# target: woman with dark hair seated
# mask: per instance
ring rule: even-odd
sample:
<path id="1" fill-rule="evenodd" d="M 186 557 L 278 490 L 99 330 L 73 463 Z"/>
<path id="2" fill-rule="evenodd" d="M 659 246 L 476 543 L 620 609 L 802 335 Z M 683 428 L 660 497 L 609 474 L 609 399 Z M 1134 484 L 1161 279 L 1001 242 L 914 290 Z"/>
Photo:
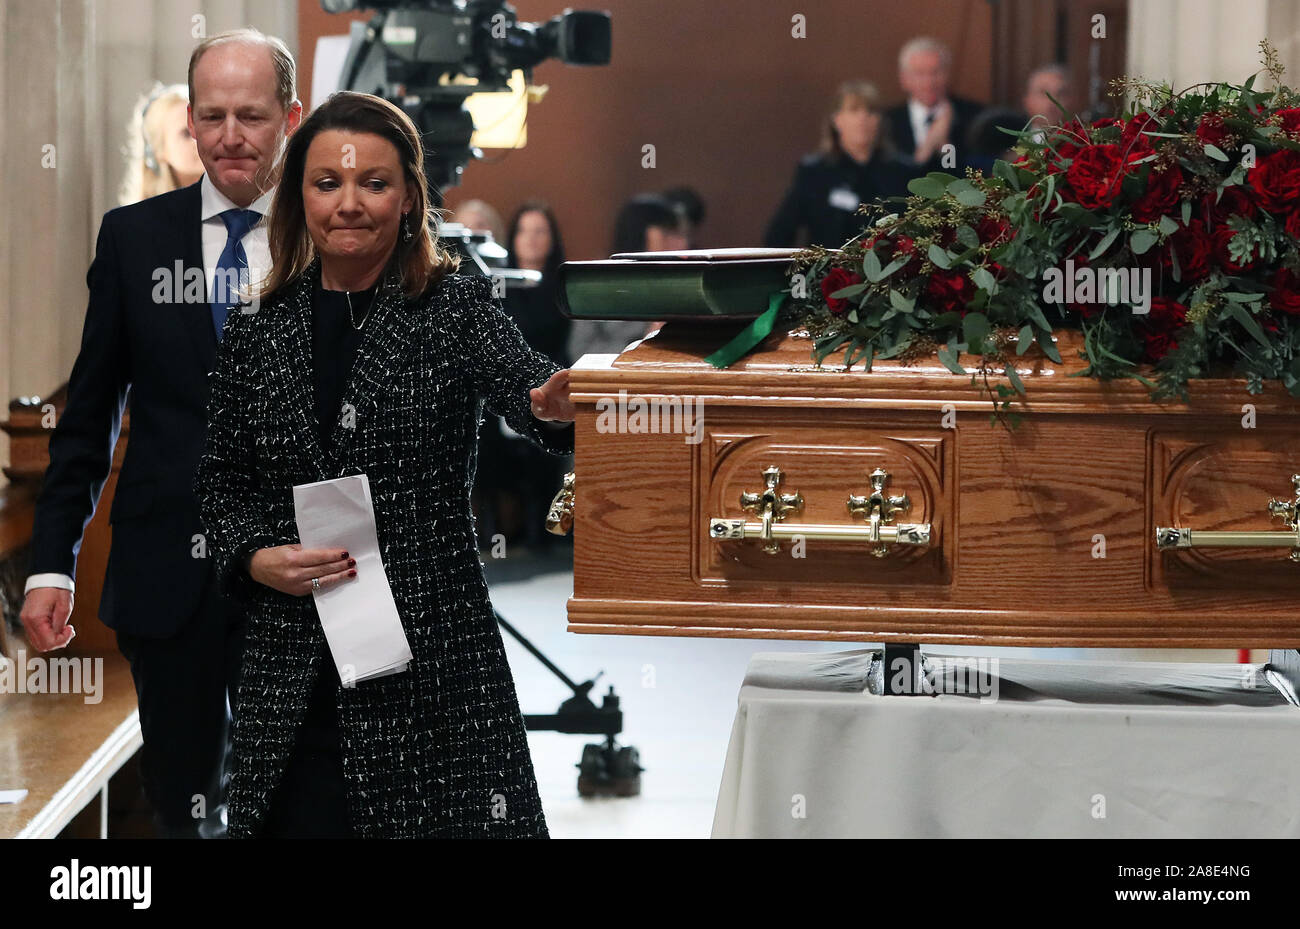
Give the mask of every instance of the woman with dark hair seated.
<path id="1" fill-rule="evenodd" d="M 558 222 L 550 206 L 539 200 L 529 200 L 518 208 L 508 224 L 506 244 L 509 267 L 541 272 L 541 281 L 536 287 L 511 287 L 507 291 L 503 307 L 515 321 L 532 347 L 561 365 L 568 365 L 567 344 L 570 321 L 560 313 L 557 301 L 557 277 L 560 265 L 565 261 L 565 250 Z"/>
<path id="2" fill-rule="evenodd" d="M 481 406 L 503 415 L 515 430 L 552 454 L 568 454 L 574 445 L 567 370 L 531 348 L 494 300 L 487 279 L 455 274 L 458 262 L 431 235 L 422 144 L 414 124 L 400 109 L 378 97 L 344 91 L 333 95 L 307 118 L 289 140 L 269 219 L 271 271 L 250 311 L 230 314 L 211 387 L 209 433 L 195 484 L 221 583 L 246 603 L 248 624 L 228 808 L 230 836 L 486 837 L 547 835 L 522 718 L 475 545 L 469 499 Z M 364 473 L 369 478 L 380 555 L 412 657 L 405 671 L 341 686 L 311 593 L 356 581 L 357 567 L 346 551 L 302 549 L 295 520 L 293 486 Z"/>
<path id="3" fill-rule="evenodd" d="M 611 254 L 651 251 L 679 251 L 687 248 L 686 224 L 683 216 L 670 201 L 657 194 L 642 194 L 624 204 L 616 218 Z M 569 340 L 569 356 L 575 363 L 582 355 L 590 353 L 620 353 L 631 343 L 640 339 L 659 327 L 660 323 L 649 324 L 635 320 L 575 320 Z"/>
<path id="4" fill-rule="evenodd" d="M 480 545 L 495 548 L 497 541 L 519 542 L 535 550 L 571 543 L 571 536 L 558 537 L 545 531 L 545 520 L 552 499 L 561 486 L 568 462 L 542 451 L 515 432 L 500 416 L 486 416 L 480 430 L 478 469 L 474 488 Z M 560 313 L 557 301 L 558 269 L 565 259 L 562 236 L 552 209 L 541 200 L 529 200 L 518 208 L 509 222 L 506 243 L 509 267 L 541 272 L 541 281 L 535 286 L 510 286 L 503 301 L 505 310 L 520 328 L 528 344 L 560 365 L 569 364 L 567 342 L 571 322 Z"/>

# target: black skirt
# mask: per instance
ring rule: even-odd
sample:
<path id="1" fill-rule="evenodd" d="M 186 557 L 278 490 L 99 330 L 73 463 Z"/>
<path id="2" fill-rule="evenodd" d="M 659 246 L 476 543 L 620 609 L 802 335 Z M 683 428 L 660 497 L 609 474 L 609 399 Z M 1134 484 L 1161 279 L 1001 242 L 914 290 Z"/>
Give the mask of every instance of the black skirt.
<path id="1" fill-rule="evenodd" d="M 353 838 L 343 767 L 341 736 L 337 715 L 337 694 L 340 682 L 332 660 L 326 652 L 311 693 L 307 710 L 282 781 L 271 800 L 265 823 L 263 836 L 269 838 Z"/>

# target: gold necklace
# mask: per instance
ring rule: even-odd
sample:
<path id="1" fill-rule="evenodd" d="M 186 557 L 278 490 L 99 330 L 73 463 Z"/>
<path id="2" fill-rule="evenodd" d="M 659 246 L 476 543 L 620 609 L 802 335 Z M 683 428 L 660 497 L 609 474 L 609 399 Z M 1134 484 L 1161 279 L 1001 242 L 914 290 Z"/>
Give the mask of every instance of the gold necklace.
<path id="1" fill-rule="evenodd" d="M 349 308 L 349 315 L 351 324 L 356 331 L 360 331 L 364 326 L 370 311 L 378 294 L 377 288 L 375 293 L 372 297 L 371 304 L 367 309 L 360 325 L 356 324 L 350 293 L 351 292 L 345 291 L 345 295 Z"/>

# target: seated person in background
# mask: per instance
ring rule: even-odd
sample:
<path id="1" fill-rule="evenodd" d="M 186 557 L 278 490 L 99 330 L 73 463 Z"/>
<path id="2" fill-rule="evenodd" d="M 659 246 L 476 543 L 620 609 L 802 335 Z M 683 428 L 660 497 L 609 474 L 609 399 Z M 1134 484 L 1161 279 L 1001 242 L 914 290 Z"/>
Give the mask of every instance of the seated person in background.
<path id="1" fill-rule="evenodd" d="M 561 486 L 568 459 L 542 453 L 508 426 L 503 418 L 487 411 L 480 426 L 479 455 L 474 492 L 480 547 L 490 547 L 498 533 L 510 544 L 517 541 L 539 550 L 561 540 L 545 531 L 545 519 L 552 499 Z M 557 272 L 564 259 L 564 248 L 558 224 L 548 204 L 532 199 L 517 209 L 509 224 L 506 243 L 509 267 L 542 271 L 542 280 L 537 287 L 510 286 L 503 300 L 504 309 L 514 319 L 530 346 L 562 367 L 568 367 L 567 340 L 571 322 L 558 311 L 556 290 Z"/>
<path id="2" fill-rule="evenodd" d="M 1023 122 L 1031 122 L 1037 128 L 1062 124 L 1072 115 L 1076 104 L 1067 69 L 1062 64 L 1049 64 L 1033 70 L 1028 77 L 1022 103 L 1026 115 Z"/>
<path id="3" fill-rule="evenodd" d="M 490 232 L 497 243 L 505 245 L 505 229 L 500 215 L 490 204 L 480 199 L 472 199 L 462 204 L 457 208 L 449 221 L 460 223 L 473 232 Z"/>
<path id="4" fill-rule="evenodd" d="M 515 320 L 530 345 L 562 366 L 567 366 L 567 339 L 570 321 L 559 313 L 556 298 L 557 271 L 565 259 L 563 243 L 558 224 L 549 206 L 541 201 L 532 200 L 522 204 L 511 219 L 504 244 L 509 254 L 508 263 L 510 267 L 542 272 L 542 280 L 537 287 L 511 287 L 506 293 L 505 308 Z"/>
<path id="5" fill-rule="evenodd" d="M 978 103 L 949 95 L 949 86 L 952 56 L 946 45 L 932 38 L 920 37 L 911 40 L 904 45 L 899 54 L 899 81 L 907 97 L 906 102 L 887 110 L 886 117 L 892 137 L 904 159 L 912 165 L 912 177 L 922 176 L 931 171 L 961 174 L 966 163 L 967 153 L 963 151 L 970 127 L 982 108 Z M 943 163 L 943 147 L 946 143 L 956 146 L 956 166 L 944 168 Z"/>
<path id="6" fill-rule="evenodd" d="M 661 195 L 683 215 L 686 225 L 687 250 L 698 248 L 696 237 L 698 230 L 705 218 L 706 210 L 703 200 L 694 188 L 687 186 L 678 186 L 665 191 Z"/>
<path id="7" fill-rule="evenodd" d="M 768 247 L 795 247 L 812 243 L 836 248 L 862 231 L 867 219 L 856 212 L 860 205 L 880 198 L 906 195 L 907 168 L 898 161 L 885 128 L 877 89 L 867 81 L 851 80 L 840 86 L 824 124 L 821 151 L 801 159 L 790 187 L 764 233 L 763 244 Z"/>
<path id="8" fill-rule="evenodd" d="M 1027 119 L 1022 112 L 1004 108 L 989 108 L 980 115 L 972 126 L 967 143 L 968 153 L 967 166 L 983 172 L 985 176 L 992 176 L 995 160 L 1014 161 L 1016 156 L 1012 148 L 1016 141 L 1015 137 L 1003 131 L 1018 132 L 1025 127 Z"/>
<path id="9" fill-rule="evenodd" d="M 688 241 L 682 216 L 668 200 L 657 194 L 643 194 L 629 200 L 621 209 L 616 220 L 611 254 L 648 251 L 679 251 L 685 249 Z M 575 362 L 588 353 L 620 353 L 631 343 L 658 329 L 663 324 L 634 320 L 573 320 L 569 342 L 569 355 Z"/>

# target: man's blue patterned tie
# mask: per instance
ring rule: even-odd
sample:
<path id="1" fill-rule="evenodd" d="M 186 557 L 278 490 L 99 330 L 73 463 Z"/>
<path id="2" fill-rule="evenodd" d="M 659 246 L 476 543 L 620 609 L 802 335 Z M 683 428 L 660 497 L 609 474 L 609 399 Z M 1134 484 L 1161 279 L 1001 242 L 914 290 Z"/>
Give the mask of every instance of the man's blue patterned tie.
<path id="1" fill-rule="evenodd" d="M 241 241 L 243 237 L 259 220 L 262 214 L 253 210 L 231 209 L 219 214 L 228 231 L 228 238 L 217 265 L 210 297 L 213 324 L 218 342 L 222 339 L 223 329 L 230 310 L 241 302 L 238 289 L 248 285 L 248 260 Z"/>

